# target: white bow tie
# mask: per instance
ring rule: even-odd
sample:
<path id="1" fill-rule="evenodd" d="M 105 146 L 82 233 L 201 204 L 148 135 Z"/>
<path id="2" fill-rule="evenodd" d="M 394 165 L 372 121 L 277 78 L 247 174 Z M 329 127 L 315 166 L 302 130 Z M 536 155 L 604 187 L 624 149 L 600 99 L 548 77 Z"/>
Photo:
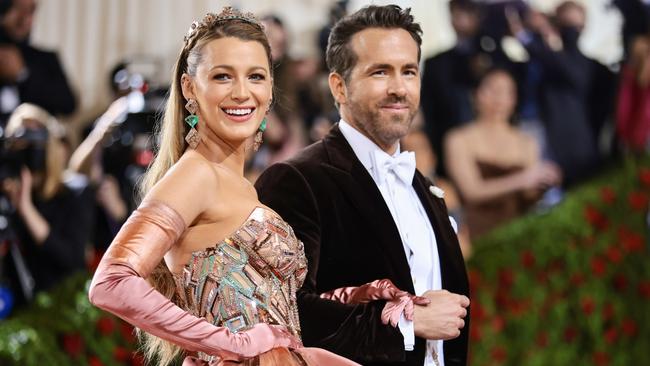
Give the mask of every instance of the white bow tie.
<path id="1" fill-rule="evenodd" d="M 374 151 L 372 155 L 373 173 L 378 183 L 381 184 L 385 181 L 391 171 L 404 183 L 410 186 L 412 183 L 415 172 L 416 166 L 415 156 L 414 152 L 409 152 L 405 151 L 394 157 L 388 155 L 382 151 Z"/>

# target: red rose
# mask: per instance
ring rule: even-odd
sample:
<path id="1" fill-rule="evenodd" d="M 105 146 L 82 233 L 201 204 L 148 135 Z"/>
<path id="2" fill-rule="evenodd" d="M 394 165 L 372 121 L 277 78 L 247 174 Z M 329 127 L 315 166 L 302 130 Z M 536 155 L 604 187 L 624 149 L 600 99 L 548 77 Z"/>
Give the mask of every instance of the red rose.
<path id="1" fill-rule="evenodd" d="M 107 316 L 102 316 L 104 317 L 99 318 L 96 323 L 96 326 L 100 334 L 107 336 L 111 334 L 115 329 L 115 325 L 113 319 Z"/>
<path id="2" fill-rule="evenodd" d="M 609 364 L 609 358 L 607 354 L 607 353 L 600 351 L 596 351 L 593 355 L 593 361 L 594 365 L 599 366 L 605 366 Z"/>
<path id="3" fill-rule="evenodd" d="M 622 258 L 622 254 L 620 249 L 617 247 L 612 245 L 607 249 L 606 254 L 606 255 L 610 262 L 617 264 L 621 262 Z"/>
<path id="4" fill-rule="evenodd" d="M 629 252 L 642 252 L 644 247 L 643 240 L 642 236 L 634 232 L 628 230 L 624 228 L 621 228 L 618 233 L 619 234 L 619 238 L 622 243 L 623 247 Z"/>
<path id="5" fill-rule="evenodd" d="M 643 192 L 631 192 L 628 197 L 628 200 L 631 207 L 635 210 L 639 211 L 643 211 L 648 209 L 648 196 Z"/>
<path id="6" fill-rule="evenodd" d="M 65 334 L 62 339 L 63 343 L 63 347 L 66 353 L 74 358 L 80 355 L 83 349 L 84 345 L 83 340 L 79 334 Z"/>
<path id="7" fill-rule="evenodd" d="M 625 275 L 621 274 L 617 274 L 614 278 L 614 281 L 613 279 L 615 289 L 619 291 L 619 292 L 623 292 L 627 287 L 628 283 L 628 281 Z"/>
<path id="8" fill-rule="evenodd" d="M 622 333 L 629 337 L 633 337 L 636 335 L 637 331 L 637 326 L 635 321 L 629 318 L 627 318 L 623 320 L 622 327 Z"/>
<path id="9" fill-rule="evenodd" d="M 584 314 L 586 315 L 590 315 L 594 312 L 595 308 L 595 304 L 594 300 L 590 297 L 586 297 L 581 299 L 581 308 Z"/>
<path id="10" fill-rule="evenodd" d="M 585 209 L 584 214 L 587 221 L 595 228 L 599 230 L 605 230 L 609 226 L 609 222 L 605 216 L 602 213 L 592 206 L 587 206 Z"/>
<path id="11" fill-rule="evenodd" d="M 603 202 L 610 205 L 614 203 L 616 199 L 616 194 L 614 190 L 610 187 L 605 187 L 601 189 L 601 198 Z"/>
<path id="12" fill-rule="evenodd" d="M 95 356 L 90 356 L 88 359 L 88 365 L 91 366 L 103 366 L 103 364 L 100 359 Z"/>
<path id="13" fill-rule="evenodd" d="M 522 265 L 526 268 L 530 268 L 534 266 L 536 261 L 535 262 L 535 257 L 531 250 L 526 250 L 521 253 L 521 261 Z"/>
<path id="14" fill-rule="evenodd" d="M 610 345 L 614 343 L 615 343 L 619 336 L 618 334 L 618 330 L 613 326 L 606 330 L 604 335 L 605 339 Z"/>
<path id="15" fill-rule="evenodd" d="M 598 257 L 594 257 L 591 261 L 591 265 L 592 273 L 598 277 L 600 277 L 605 273 L 606 269 L 606 264 L 604 260 L 602 258 Z"/>
<path id="16" fill-rule="evenodd" d="M 641 183 L 647 187 L 650 187 L 650 169 L 646 168 L 642 168 L 639 172 L 639 179 Z"/>
<path id="17" fill-rule="evenodd" d="M 118 346 L 113 350 L 113 357 L 116 361 L 120 363 L 124 363 L 128 360 L 130 356 L 130 352 L 125 349 L 125 348 Z"/>
<path id="18" fill-rule="evenodd" d="M 564 332 L 564 339 L 569 343 L 571 342 L 577 337 L 578 333 L 577 329 L 574 327 L 570 326 L 566 328 Z"/>
<path id="19" fill-rule="evenodd" d="M 493 360 L 499 363 L 504 362 L 507 358 L 507 353 L 506 349 L 502 346 L 495 346 L 491 351 L 491 355 Z"/>

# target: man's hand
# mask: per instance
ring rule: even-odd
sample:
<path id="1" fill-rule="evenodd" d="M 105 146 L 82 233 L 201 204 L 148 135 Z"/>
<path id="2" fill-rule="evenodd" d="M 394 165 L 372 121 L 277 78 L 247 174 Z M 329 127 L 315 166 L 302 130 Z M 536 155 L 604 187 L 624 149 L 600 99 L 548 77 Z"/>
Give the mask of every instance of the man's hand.
<path id="1" fill-rule="evenodd" d="M 434 340 L 447 340 L 455 338 L 460 335 L 460 330 L 464 327 L 465 323 L 464 319 L 467 314 L 467 308 L 470 303 L 469 299 L 465 296 L 451 293 L 446 290 L 430 291 L 424 293 L 422 296 L 430 300 L 429 304 L 425 306 L 416 305 L 414 315 L 414 331 L 416 336 L 427 339 Z"/>

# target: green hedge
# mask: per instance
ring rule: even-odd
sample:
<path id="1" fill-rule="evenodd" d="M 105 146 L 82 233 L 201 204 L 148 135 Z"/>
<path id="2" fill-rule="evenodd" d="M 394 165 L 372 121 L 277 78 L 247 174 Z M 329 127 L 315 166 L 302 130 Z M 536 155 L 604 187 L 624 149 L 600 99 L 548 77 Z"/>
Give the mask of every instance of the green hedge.
<path id="1" fill-rule="evenodd" d="M 39 293 L 33 304 L 27 309 L 19 312 L 7 320 L 0 321 L 0 365 L 18 365 L 22 366 L 41 365 L 55 366 L 84 365 L 96 366 L 107 365 L 144 365 L 143 358 L 134 351 L 136 343 L 133 327 L 117 318 L 100 310 L 89 303 L 87 293 L 89 283 L 88 274 L 81 274 L 70 279 L 51 293 Z"/>
<path id="2" fill-rule="evenodd" d="M 472 297 L 470 340 L 471 365 L 650 365 L 650 353 L 646 350 L 650 342 L 650 259 L 648 243 L 648 198 L 650 194 L 650 163 L 645 160 L 630 160 L 591 183 L 568 195 L 564 202 L 549 213 L 528 216 L 499 229 L 478 241 L 469 268 Z"/>
<path id="3" fill-rule="evenodd" d="M 496 231 L 476 243 L 473 257 L 468 264 L 472 288 L 471 357 L 471 365 L 650 365 L 650 355 L 645 349 L 650 343 L 650 267 L 647 226 L 648 198 L 650 194 L 650 163 L 645 160 L 627 162 L 586 186 L 570 193 L 562 204 L 546 214 L 526 217 Z M 142 365 L 142 357 L 135 353 L 135 340 L 132 327 L 90 305 L 87 299 L 88 276 L 81 275 L 68 281 L 55 291 L 39 295 L 31 307 L 0 323 L 0 365 Z"/>

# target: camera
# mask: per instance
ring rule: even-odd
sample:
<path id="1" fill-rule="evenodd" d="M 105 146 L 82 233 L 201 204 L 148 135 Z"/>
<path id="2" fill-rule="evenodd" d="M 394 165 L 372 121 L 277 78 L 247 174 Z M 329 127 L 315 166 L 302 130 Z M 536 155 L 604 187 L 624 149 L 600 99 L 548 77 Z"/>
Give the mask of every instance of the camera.
<path id="1" fill-rule="evenodd" d="M 8 137 L 4 136 L 0 138 L 0 182 L 8 178 L 16 178 L 20 177 L 20 172 L 23 166 L 27 167 L 31 171 L 41 171 L 45 169 L 46 151 L 46 146 L 48 138 L 48 133 L 47 129 L 43 127 L 35 128 L 29 128 L 19 127 L 12 136 Z"/>

